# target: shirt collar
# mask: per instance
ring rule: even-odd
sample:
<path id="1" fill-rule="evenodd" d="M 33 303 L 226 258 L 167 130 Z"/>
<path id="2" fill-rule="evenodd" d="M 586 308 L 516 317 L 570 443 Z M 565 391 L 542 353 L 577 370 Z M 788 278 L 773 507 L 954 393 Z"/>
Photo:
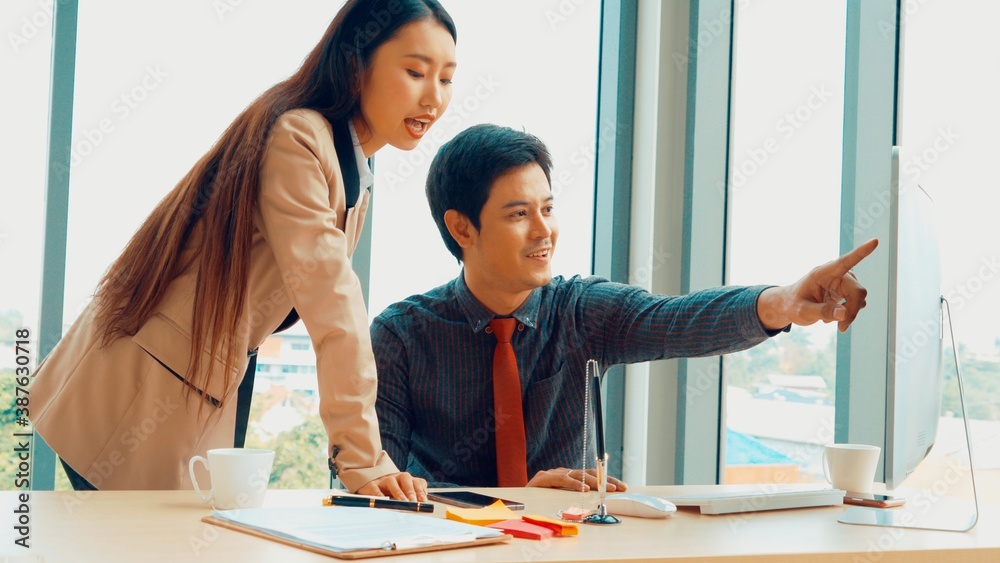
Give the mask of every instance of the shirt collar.
<path id="1" fill-rule="evenodd" d="M 465 314 L 472 330 L 477 333 L 485 328 L 496 315 L 480 302 L 470 291 L 464 279 L 464 268 L 454 282 L 454 288 L 459 306 Z M 521 323 L 530 328 L 536 328 L 541 299 L 541 288 L 535 288 L 525 300 L 511 315 Z"/>
<path id="2" fill-rule="evenodd" d="M 373 185 L 374 177 L 368 164 L 368 160 L 365 156 L 355 129 L 352 118 L 347 120 L 353 143 L 356 162 L 359 171 L 360 193 L 362 194 Z"/>

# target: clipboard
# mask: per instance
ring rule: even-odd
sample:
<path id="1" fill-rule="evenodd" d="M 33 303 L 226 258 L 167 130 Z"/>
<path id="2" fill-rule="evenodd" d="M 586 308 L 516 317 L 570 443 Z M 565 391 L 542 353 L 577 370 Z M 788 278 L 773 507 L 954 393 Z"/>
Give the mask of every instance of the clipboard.
<path id="1" fill-rule="evenodd" d="M 482 546 L 506 542 L 514 538 L 511 534 L 506 534 L 490 537 L 485 537 L 462 542 L 457 542 L 420 546 L 399 548 L 395 547 L 359 549 L 346 551 L 339 551 L 324 548 L 299 541 L 271 534 L 265 531 L 250 527 L 231 521 L 210 516 L 205 516 L 201 521 L 224 528 L 284 544 L 293 547 L 319 554 L 349 560 L 446 550 Z"/>

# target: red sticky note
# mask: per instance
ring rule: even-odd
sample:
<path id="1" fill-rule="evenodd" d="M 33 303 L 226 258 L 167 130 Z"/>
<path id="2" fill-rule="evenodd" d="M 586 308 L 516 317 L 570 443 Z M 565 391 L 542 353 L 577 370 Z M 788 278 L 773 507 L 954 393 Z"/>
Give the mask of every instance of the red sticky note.
<path id="1" fill-rule="evenodd" d="M 519 519 L 513 519 L 491 524 L 485 527 L 494 528 L 505 532 L 512 535 L 517 538 L 521 538 L 538 540 L 550 538 L 554 535 L 554 530 Z"/>
<path id="2" fill-rule="evenodd" d="M 577 507 L 573 507 L 563 510 L 558 514 L 562 519 L 570 521 L 581 521 L 592 513 L 590 512 L 592 511 Z"/>

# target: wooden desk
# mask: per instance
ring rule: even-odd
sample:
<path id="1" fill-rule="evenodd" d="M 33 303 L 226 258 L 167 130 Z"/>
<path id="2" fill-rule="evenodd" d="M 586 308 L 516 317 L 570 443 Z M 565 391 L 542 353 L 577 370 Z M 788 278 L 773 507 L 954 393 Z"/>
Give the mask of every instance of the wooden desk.
<path id="1" fill-rule="evenodd" d="M 430 562 L 617 561 L 644 562 L 688 559 L 735 562 L 807 561 L 813 563 L 833 561 L 863 562 L 1000 561 L 1000 512 L 996 506 L 985 506 L 978 526 L 968 533 L 957 533 L 847 525 L 836 522 L 844 507 L 825 507 L 719 516 L 700 515 L 696 510 L 683 509 L 666 521 L 627 518 L 618 526 L 581 525 L 580 536 L 538 541 L 515 539 L 507 544 L 370 560 L 401 563 Z M 40 556 L 23 561 L 61 562 L 66 561 L 150 561 L 329 562 L 338 560 L 203 523 L 199 520 L 210 512 L 191 491 L 123 492 L 31 492 L 30 497 L 30 550 L 14 545 L 14 511 L 18 505 L 17 492 L 0 492 L 0 555 Z M 555 515 L 558 510 L 582 503 L 581 493 L 536 489 L 475 489 L 485 493 L 525 502 L 527 514 Z M 317 506 L 327 491 L 272 491 L 267 492 L 266 507 Z M 665 496 L 696 493 L 700 487 L 633 487 L 637 491 Z M 445 506 L 439 504 L 434 516 L 443 518 Z"/>

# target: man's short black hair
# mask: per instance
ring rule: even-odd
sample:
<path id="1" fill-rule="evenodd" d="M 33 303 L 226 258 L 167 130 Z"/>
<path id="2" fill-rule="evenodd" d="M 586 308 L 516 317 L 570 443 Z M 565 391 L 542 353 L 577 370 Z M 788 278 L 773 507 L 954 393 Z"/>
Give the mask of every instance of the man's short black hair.
<path id="1" fill-rule="evenodd" d="M 461 132 L 440 148 L 431 164 L 426 185 L 426 194 L 432 214 L 447 248 L 461 263 L 462 249 L 450 234 L 444 220 L 445 211 L 453 209 L 465 215 L 476 229 L 480 229 L 480 213 L 488 198 L 491 187 L 496 180 L 517 168 L 534 163 L 541 167 L 551 188 L 551 155 L 542 141 L 533 135 L 507 127 L 490 124 L 474 125 Z"/>

